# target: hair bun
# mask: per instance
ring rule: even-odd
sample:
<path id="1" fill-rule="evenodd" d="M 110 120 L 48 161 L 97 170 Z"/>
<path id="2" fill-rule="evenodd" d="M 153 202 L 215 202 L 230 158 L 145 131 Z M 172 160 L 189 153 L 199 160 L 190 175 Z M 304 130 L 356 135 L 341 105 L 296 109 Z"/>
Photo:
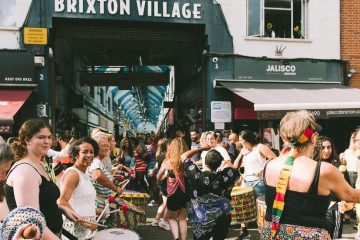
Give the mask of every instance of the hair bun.
<path id="1" fill-rule="evenodd" d="M 1 236 L 3 240 L 9 240 L 13 239 L 14 236 L 19 227 L 23 226 L 25 224 L 31 224 L 37 226 L 37 227 L 40 232 L 40 240 L 46 226 L 46 223 L 44 215 L 38 210 L 34 208 L 30 207 L 20 207 L 11 211 L 8 216 L 4 219 L 2 228 L 1 229 Z"/>

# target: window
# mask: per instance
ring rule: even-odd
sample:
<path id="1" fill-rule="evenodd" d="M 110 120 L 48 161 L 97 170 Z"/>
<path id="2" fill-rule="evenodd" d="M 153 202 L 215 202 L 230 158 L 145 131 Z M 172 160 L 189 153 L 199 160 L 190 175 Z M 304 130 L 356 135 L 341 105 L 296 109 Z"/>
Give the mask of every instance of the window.
<path id="1" fill-rule="evenodd" d="M 16 26 L 16 16 L 15 18 L 16 1 L 12 0 L 0 0 L 0 26 L 4 26 L 9 27 Z"/>
<path id="2" fill-rule="evenodd" d="M 306 38 L 306 24 L 307 0 L 248 0 L 247 3 L 248 18 L 247 35 L 250 36 L 264 37 L 279 38 Z"/>
<path id="3" fill-rule="evenodd" d="M 110 97 L 108 97 L 107 105 L 108 107 L 108 112 L 112 111 L 111 110 L 111 104 L 112 102 Z"/>
<path id="4" fill-rule="evenodd" d="M 95 88 L 93 87 L 89 87 L 90 91 L 90 95 L 92 99 L 93 98 L 94 100 L 95 94 Z"/>
<path id="5" fill-rule="evenodd" d="M 104 89 L 100 88 L 100 103 L 103 107 L 104 105 Z"/>

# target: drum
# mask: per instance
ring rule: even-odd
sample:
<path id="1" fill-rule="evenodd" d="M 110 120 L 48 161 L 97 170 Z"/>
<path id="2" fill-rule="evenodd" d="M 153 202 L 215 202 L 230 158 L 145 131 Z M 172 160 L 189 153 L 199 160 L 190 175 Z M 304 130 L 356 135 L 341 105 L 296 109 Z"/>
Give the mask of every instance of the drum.
<path id="1" fill-rule="evenodd" d="M 105 240 L 103 239 L 110 240 L 140 240 L 140 239 L 139 235 L 135 232 L 127 229 L 117 228 L 113 228 L 111 229 L 103 230 L 96 233 L 96 234 L 92 240 Z"/>
<path id="2" fill-rule="evenodd" d="M 257 211 L 257 224 L 259 232 L 261 233 L 265 223 L 266 208 L 265 197 L 263 196 L 259 196 L 256 201 Z"/>
<path id="3" fill-rule="evenodd" d="M 121 197 L 126 200 L 139 207 L 143 210 L 146 211 L 147 203 L 148 205 L 148 200 L 150 196 L 146 193 L 142 193 L 135 191 L 128 190 L 124 190 L 124 191 Z"/>
<path id="4" fill-rule="evenodd" d="M 248 187 L 235 187 L 232 189 L 231 196 L 232 197 L 231 204 L 232 204 L 234 208 L 232 212 L 231 211 L 232 219 L 232 223 L 246 223 L 251 222 L 256 220 L 256 208 L 255 195 L 252 188 Z"/>
<path id="5" fill-rule="evenodd" d="M 134 229 L 139 225 L 147 223 L 146 222 L 146 216 L 145 211 L 142 210 L 142 209 L 135 205 L 119 197 L 116 197 L 112 203 L 110 205 L 110 216 L 107 220 L 107 225 L 111 227 L 117 228 Z"/>

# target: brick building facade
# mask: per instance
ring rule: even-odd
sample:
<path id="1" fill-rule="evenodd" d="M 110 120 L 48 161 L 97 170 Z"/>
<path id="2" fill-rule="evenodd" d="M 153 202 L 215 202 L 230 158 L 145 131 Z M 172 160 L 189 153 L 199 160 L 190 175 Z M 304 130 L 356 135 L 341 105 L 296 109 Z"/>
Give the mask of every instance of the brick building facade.
<path id="1" fill-rule="evenodd" d="M 360 1 L 356 0 L 349 0 L 345 1 L 341 1 L 341 56 L 343 60 L 349 61 L 349 69 L 355 69 L 356 73 L 352 75 L 349 81 L 349 86 L 353 87 L 360 88 L 360 30 L 359 26 L 360 20 Z"/>

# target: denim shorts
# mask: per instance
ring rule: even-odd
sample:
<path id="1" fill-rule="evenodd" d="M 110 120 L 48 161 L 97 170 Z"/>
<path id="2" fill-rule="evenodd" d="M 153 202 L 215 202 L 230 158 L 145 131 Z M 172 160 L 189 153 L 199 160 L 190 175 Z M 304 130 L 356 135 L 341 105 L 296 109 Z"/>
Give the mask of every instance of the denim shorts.
<path id="1" fill-rule="evenodd" d="M 247 181 L 245 179 L 244 183 L 245 181 L 245 186 L 248 187 L 252 187 L 254 190 L 255 194 L 257 197 L 262 196 L 265 194 L 265 184 L 264 180 L 261 180 Z"/>

